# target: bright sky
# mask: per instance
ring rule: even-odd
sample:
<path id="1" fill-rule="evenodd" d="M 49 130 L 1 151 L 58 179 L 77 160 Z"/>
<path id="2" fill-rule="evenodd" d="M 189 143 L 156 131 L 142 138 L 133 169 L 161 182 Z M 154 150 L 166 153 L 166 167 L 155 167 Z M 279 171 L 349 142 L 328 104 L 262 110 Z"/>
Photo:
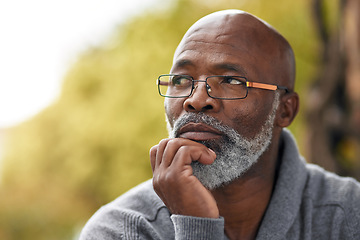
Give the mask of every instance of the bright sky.
<path id="1" fill-rule="evenodd" d="M 55 100 L 59 93 L 63 77 L 76 55 L 91 45 L 96 45 L 109 35 L 117 24 L 121 22 L 126 18 L 154 4 L 160 0 L 35 0 L 0 0 L 0 128 L 13 126 L 36 114 Z"/>

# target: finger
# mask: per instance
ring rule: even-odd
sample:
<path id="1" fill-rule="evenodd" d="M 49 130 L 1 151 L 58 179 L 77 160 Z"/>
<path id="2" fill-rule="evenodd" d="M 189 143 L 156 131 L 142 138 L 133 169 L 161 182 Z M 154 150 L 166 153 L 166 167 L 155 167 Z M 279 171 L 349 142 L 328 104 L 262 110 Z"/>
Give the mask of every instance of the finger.
<path id="1" fill-rule="evenodd" d="M 173 139 L 169 139 L 167 142 L 166 148 L 164 150 L 161 162 L 161 166 L 167 168 L 165 167 L 169 167 L 172 163 L 176 154 L 177 154 L 180 149 L 181 151 L 182 152 L 193 153 L 194 151 L 196 158 L 192 158 L 191 159 L 192 155 L 186 154 L 182 154 L 180 155 L 184 158 L 180 158 L 182 162 L 182 164 L 187 164 L 187 165 L 191 164 L 191 162 L 195 160 L 196 160 L 197 162 L 198 158 L 196 153 L 198 152 L 207 151 L 207 147 L 201 144 L 191 140 L 187 139 L 180 138 L 177 138 Z"/>
<path id="2" fill-rule="evenodd" d="M 215 160 L 216 158 L 216 154 L 212 149 L 208 148 L 206 148 L 207 151 L 206 152 L 202 152 L 198 159 L 199 162 L 203 164 L 208 165 L 212 164 Z"/>
<path id="3" fill-rule="evenodd" d="M 192 161 L 198 161 L 203 164 L 211 164 L 215 160 L 216 156 L 215 152 L 204 145 L 194 141 L 188 139 L 178 138 L 174 139 L 167 139 L 161 140 L 157 146 L 156 153 L 157 154 L 153 153 L 156 159 L 154 165 L 153 170 L 160 166 L 166 168 L 170 166 L 174 160 L 176 153 L 177 155 L 180 149 L 180 154 L 177 158 L 181 165 L 185 164 L 190 165 Z"/>
<path id="4" fill-rule="evenodd" d="M 163 152 L 162 156 L 161 165 L 165 168 L 170 166 L 173 161 L 175 155 L 181 146 L 188 144 L 193 144 L 193 143 L 185 141 L 183 141 L 183 139 L 176 138 L 174 139 L 170 139 L 167 143 L 166 147 Z"/>
<path id="5" fill-rule="evenodd" d="M 151 167 L 153 172 L 154 172 L 156 162 L 156 158 L 158 147 L 158 145 L 156 145 L 152 147 L 149 152 L 150 158 Z"/>
<path id="6" fill-rule="evenodd" d="M 160 141 L 158 145 L 156 156 L 155 164 L 155 168 L 157 168 L 161 163 L 163 158 L 163 154 L 167 145 L 170 140 L 171 139 L 164 139 Z"/>
<path id="7" fill-rule="evenodd" d="M 194 161 L 198 161 L 202 164 L 207 165 L 211 164 L 215 161 L 216 155 L 214 151 L 208 148 L 201 144 L 200 145 L 186 146 L 181 146 L 177 152 L 175 156 L 173 161 L 177 168 L 184 164 L 189 165 Z"/>

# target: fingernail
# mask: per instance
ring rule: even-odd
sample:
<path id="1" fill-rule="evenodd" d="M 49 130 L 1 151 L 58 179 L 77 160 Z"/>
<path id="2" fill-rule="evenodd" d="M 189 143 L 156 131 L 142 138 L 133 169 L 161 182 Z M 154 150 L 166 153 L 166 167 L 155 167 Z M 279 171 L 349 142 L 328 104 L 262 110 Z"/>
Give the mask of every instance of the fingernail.
<path id="1" fill-rule="evenodd" d="M 216 156 L 216 153 L 210 148 L 208 148 L 208 149 L 210 153 L 211 154 L 215 156 Z"/>

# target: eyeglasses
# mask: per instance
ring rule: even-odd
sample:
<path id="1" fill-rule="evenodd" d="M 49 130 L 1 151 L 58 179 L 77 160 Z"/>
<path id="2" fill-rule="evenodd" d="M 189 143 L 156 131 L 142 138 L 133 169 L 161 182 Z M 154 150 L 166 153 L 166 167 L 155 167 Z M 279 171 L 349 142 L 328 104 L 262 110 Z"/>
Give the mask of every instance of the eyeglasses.
<path id="1" fill-rule="evenodd" d="M 275 91 L 279 89 L 289 92 L 288 88 L 283 86 L 279 86 L 274 84 L 269 84 L 254 82 L 249 82 L 245 77 L 237 76 L 210 76 L 203 80 L 194 80 L 191 76 L 185 75 L 168 74 L 164 74 L 159 76 L 157 80 L 158 90 L 160 95 L 164 97 L 173 98 L 182 98 L 191 96 L 195 87 L 195 82 L 204 82 L 206 85 L 206 89 L 208 96 L 212 98 L 228 100 L 243 99 L 247 97 L 248 93 L 248 88 L 255 88 Z"/>

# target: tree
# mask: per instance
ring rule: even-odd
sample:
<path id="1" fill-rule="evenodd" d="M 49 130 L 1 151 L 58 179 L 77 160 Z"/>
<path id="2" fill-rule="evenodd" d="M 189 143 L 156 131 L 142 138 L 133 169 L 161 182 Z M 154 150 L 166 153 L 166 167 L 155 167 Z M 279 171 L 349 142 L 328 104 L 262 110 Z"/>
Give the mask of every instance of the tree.
<path id="1" fill-rule="evenodd" d="M 321 42 L 323 46 L 323 53 L 320 70 L 315 80 L 309 99 L 307 111 L 307 121 L 309 128 L 309 137 L 310 161 L 318 164 L 324 167 L 328 170 L 335 172 L 341 175 L 350 176 L 360 179 L 360 66 L 360 2 L 357 0 L 345 0 L 337 1 L 332 7 L 339 10 L 335 16 L 329 17 L 331 6 L 327 5 L 323 0 L 313 0 L 313 7 L 315 20 Z"/>

